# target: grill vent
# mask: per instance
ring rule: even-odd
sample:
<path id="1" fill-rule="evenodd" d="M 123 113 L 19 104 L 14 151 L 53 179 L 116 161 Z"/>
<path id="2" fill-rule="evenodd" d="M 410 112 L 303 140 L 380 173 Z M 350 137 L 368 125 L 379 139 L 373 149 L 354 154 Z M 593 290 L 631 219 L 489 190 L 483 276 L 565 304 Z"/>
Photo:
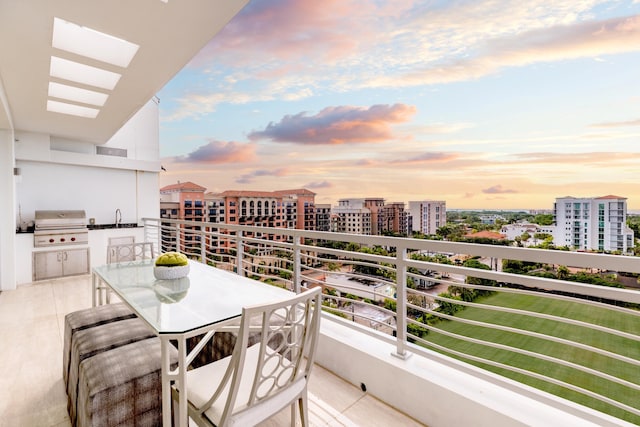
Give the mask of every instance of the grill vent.
<path id="1" fill-rule="evenodd" d="M 100 155 L 104 155 L 122 157 L 127 157 L 127 149 L 100 146 L 96 146 L 97 154 Z"/>

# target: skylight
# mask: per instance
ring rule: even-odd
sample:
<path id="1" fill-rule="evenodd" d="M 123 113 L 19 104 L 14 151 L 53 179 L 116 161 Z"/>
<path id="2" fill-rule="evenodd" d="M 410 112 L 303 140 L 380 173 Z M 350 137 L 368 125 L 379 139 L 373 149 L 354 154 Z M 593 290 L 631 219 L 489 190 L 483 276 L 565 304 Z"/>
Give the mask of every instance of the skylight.
<path id="1" fill-rule="evenodd" d="M 70 22 L 54 16 L 52 42 L 52 48 L 57 49 L 57 56 L 51 56 L 50 69 L 51 78 L 66 80 L 65 84 L 53 81 L 49 81 L 47 111 L 90 118 L 94 118 L 99 114 L 99 109 L 76 104 L 86 104 L 103 108 L 110 94 L 85 88 L 79 86 L 89 86 L 109 91 L 113 91 L 120 79 L 122 74 L 94 66 L 85 64 L 82 57 L 112 65 L 124 69 L 128 67 L 140 46 L 130 42 L 96 30 Z M 65 51 L 75 54 L 72 60 L 63 58 Z M 61 102 L 50 98 L 65 100 L 70 102 Z"/>
<path id="2" fill-rule="evenodd" d="M 49 82 L 49 88 L 48 93 L 49 97 L 65 99 L 71 101 L 98 106 L 103 106 L 108 98 L 107 94 L 102 93 L 62 84 L 54 82 Z"/>
<path id="3" fill-rule="evenodd" d="M 77 105 L 60 102 L 59 101 L 47 100 L 47 110 L 53 112 L 83 117 L 88 118 L 95 118 L 99 112 L 99 110 L 94 108 L 85 107 Z"/>
<path id="4" fill-rule="evenodd" d="M 122 75 L 99 68 L 64 59 L 55 56 L 51 56 L 50 76 L 62 79 L 105 89 L 109 90 L 113 90 Z"/>
<path id="5" fill-rule="evenodd" d="M 128 67 L 131 61 L 139 49 L 139 45 L 130 42 L 86 27 L 75 24 L 59 18 L 54 18 L 52 46 L 56 48 L 121 67 L 125 68 Z"/>

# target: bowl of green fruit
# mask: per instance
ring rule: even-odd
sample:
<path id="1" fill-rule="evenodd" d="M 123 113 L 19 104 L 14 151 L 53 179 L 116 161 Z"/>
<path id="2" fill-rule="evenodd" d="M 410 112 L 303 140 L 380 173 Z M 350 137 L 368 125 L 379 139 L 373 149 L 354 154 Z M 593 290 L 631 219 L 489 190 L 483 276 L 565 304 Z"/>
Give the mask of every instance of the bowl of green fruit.
<path id="1" fill-rule="evenodd" d="M 165 252 L 156 259 L 154 269 L 154 275 L 157 279 L 166 280 L 183 278 L 187 276 L 189 272 L 189 268 L 188 259 L 185 255 L 178 252 Z"/>

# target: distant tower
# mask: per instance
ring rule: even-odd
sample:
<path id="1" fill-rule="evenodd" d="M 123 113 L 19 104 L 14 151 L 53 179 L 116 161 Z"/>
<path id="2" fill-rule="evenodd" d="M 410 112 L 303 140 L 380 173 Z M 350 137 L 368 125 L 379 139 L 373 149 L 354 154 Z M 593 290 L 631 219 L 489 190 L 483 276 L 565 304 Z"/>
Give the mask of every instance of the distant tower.
<path id="1" fill-rule="evenodd" d="M 581 250 L 618 251 L 625 253 L 633 248 L 634 232 L 626 226 L 627 208 L 627 198 L 611 195 L 593 198 L 578 198 L 569 196 L 557 198 L 554 204 L 554 218 L 556 225 L 556 231 L 554 235 L 554 245 L 559 246 L 566 246 Z"/>
<path id="2" fill-rule="evenodd" d="M 446 223 L 446 201 L 423 200 L 425 201 L 409 201 L 409 211 L 411 227 L 408 234 L 419 232 L 426 235 L 436 234 L 437 229 L 445 225 Z"/>

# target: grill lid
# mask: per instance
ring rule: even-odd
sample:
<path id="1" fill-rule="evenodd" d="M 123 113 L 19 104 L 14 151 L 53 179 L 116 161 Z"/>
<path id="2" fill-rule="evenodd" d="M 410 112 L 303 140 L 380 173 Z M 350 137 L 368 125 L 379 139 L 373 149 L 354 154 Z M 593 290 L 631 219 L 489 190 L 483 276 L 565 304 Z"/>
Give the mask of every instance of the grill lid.
<path id="1" fill-rule="evenodd" d="M 35 213 L 35 226 L 36 230 L 49 229 L 72 228 L 79 228 L 86 227 L 86 214 L 84 210 L 37 210 Z"/>

